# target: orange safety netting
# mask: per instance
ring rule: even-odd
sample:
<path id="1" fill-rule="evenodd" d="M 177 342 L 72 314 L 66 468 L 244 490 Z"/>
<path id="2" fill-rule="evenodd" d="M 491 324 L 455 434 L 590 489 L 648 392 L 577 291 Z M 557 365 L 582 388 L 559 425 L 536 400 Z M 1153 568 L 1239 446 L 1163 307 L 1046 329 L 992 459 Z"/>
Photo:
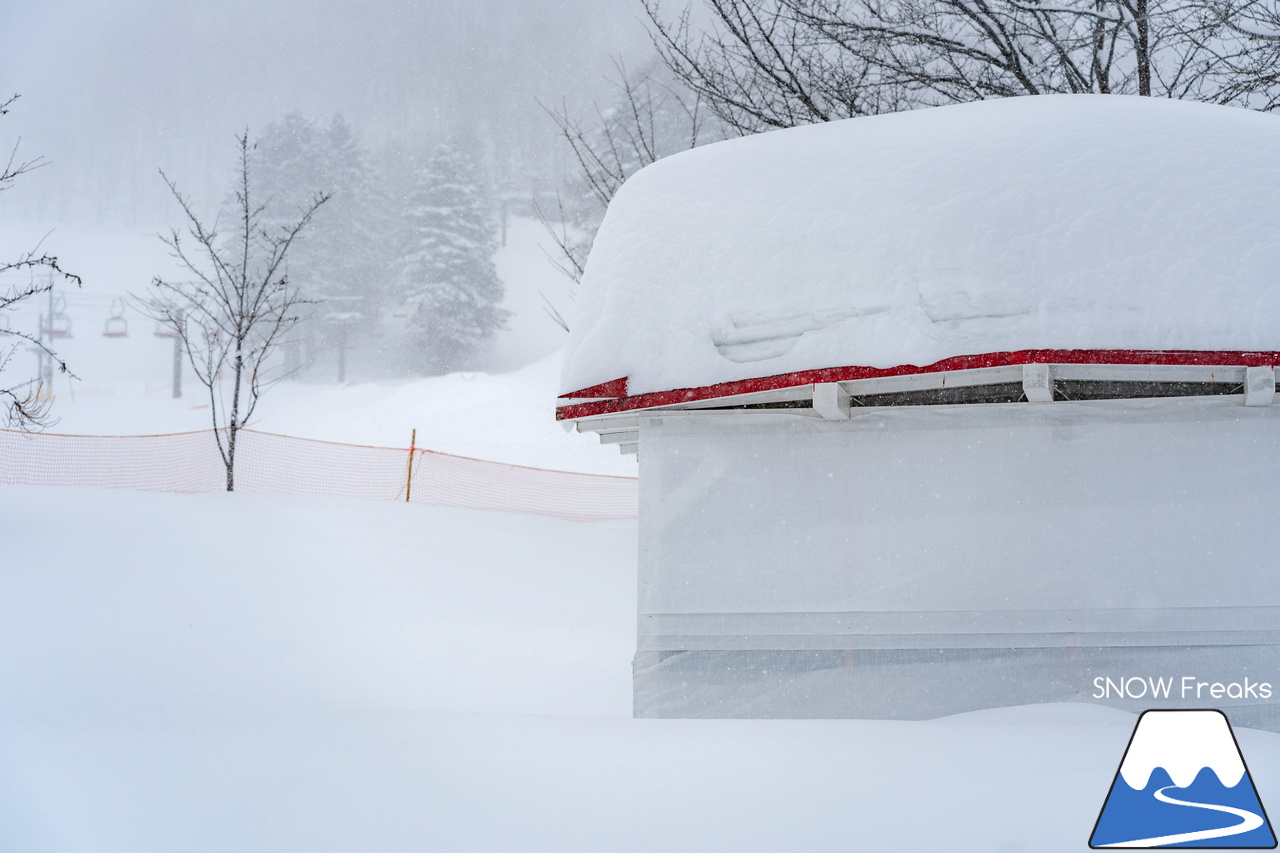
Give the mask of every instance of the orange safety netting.
<path id="1" fill-rule="evenodd" d="M 421 449 L 374 447 L 313 440 L 240 429 L 237 436 L 236 491 L 335 495 L 545 515 L 576 521 L 629 519 L 637 517 L 637 481 L 633 478 L 554 471 L 462 457 Z M 0 483 L 20 485 L 71 485 L 189 493 L 225 490 L 225 470 L 212 435 L 208 431 L 146 436 L 85 436 L 0 430 Z"/>

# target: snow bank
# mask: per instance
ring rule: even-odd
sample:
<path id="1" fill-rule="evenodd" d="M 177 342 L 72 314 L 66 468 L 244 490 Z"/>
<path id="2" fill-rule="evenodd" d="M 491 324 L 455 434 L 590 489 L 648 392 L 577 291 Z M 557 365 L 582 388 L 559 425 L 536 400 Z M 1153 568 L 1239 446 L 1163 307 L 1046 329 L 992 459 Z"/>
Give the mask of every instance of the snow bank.
<path id="1" fill-rule="evenodd" d="M 814 125 L 714 144 L 662 160 L 634 175 L 611 204 L 587 266 L 562 379 L 563 393 L 626 376 L 633 394 L 826 367 L 922 365 L 957 355 L 1027 348 L 1280 350 L 1280 207 L 1280 118 L 1240 109 L 1135 97 L 1081 95 L 1015 98 Z"/>
<path id="2" fill-rule="evenodd" d="M 0 486 L 0 850 L 24 853 L 221 853 L 225 851 L 619 851 L 937 850 L 942 851 L 1082 851 L 1134 724 L 1133 714 L 1085 705 L 1003 709 L 926 722 L 834 720 L 630 720 L 630 660 L 635 642 L 635 525 L 584 525 L 539 518 L 328 498 L 232 494 L 186 496 Z M 1280 735 L 1236 729 L 1265 804 L 1280 796 Z"/>

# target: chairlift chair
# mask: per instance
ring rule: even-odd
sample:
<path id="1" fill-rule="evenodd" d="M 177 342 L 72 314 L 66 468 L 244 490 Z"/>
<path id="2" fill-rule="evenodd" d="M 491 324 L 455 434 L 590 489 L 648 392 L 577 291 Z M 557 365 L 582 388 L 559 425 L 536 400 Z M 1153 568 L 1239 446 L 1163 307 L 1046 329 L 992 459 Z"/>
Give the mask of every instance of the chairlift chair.
<path id="1" fill-rule="evenodd" d="M 112 306 L 112 312 L 105 323 L 103 336 L 110 338 L 128 338 L 128 322 L 124 316 L 124 303 L 117 299 Z"/>
<path id="2" fill-rule="evenodd" d="M 72 324 L 71 319 L 68 315 L 61 313 L 54 313 L 47 323 L 43 330 L 43 334 L 51 339 L 60 339 L 73 337 L 72 332 Z"/>

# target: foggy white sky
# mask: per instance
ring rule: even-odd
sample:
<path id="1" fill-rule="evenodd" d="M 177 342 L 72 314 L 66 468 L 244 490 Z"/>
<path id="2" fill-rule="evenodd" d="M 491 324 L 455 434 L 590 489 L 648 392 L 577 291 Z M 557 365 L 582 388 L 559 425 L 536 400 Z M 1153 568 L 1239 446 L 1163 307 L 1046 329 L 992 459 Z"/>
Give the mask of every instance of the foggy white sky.
<path id="1" fill-rule="evenodd" d="M 248 125 L 252 131 L 294 109 L 320 121 L 341 112 L 370 144 L 423 148 L 457 131 L 492 138 L 499 168 L 518 174 L 548 172 L 555 150 L 553 129 L 534 100 L 578 102 L 605 95 L 613 54 L 638 64 L 651 54 L 635 0 L 100 0 L 9 0 L 0 4 L 0 29 L 7 44 L 0 58 L 0 91 L 23 94 L 16 108 L 0 122 L 0 142 L 9 145 L 20 135 L 25 156 L 46 155 L 52 165 L 25 178 L 2 198 L 0 218 L 147 224 L 168 216 L 168 199 L 155 171 L 161 166 L 193 195 L 220 195 L 229 177 L 233 134 Z"/>

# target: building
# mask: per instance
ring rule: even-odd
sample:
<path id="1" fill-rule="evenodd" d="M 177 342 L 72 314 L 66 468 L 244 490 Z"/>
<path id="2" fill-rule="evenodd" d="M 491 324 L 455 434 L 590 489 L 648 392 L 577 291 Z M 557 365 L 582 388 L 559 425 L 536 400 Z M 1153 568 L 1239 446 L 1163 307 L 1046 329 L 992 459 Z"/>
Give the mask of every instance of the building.
<path id="1" fill-rule="evenodd" d="M 636 174 L 612 203 L 587 265 L 557 417 L 641 457 L 638 644 L 633 675 L 637 716 L 926 718 L 986 707 L 1053 701 L 1097 701 L 1121 707 L 1225 707 L 1238 723 L 1280 729 L 1280 593 L 1271 531 L 1280 519 L 1280 409 L 1273 404 L 1280 340 L 1280 118 L 1227 107 L 1116 96 L 1050 96 L 986 102 L 812 126 L 719 143 L 666 159 Z"/>

